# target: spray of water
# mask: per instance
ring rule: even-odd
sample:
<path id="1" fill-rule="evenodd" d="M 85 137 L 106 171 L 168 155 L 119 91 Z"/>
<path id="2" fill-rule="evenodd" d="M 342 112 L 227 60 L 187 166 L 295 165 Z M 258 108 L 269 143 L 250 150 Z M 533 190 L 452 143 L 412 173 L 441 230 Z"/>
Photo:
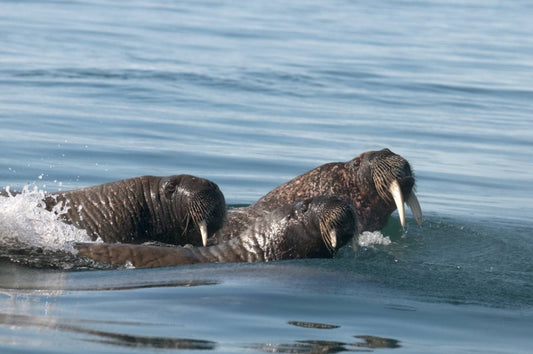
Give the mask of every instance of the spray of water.
<path id="1" fill-rule="evenodd" d="M 391 240 L 388 236 L 384 236 L 380 231 L 368 232 L 370 231 L 365 231 L 359 235 L 357 241 L 359 246 L 363 247 L 367 247 L 375 245 L 381 245 L 386 246 L 391 244 Z"/>
<path id="2" fill-rule="evenodd" d="M 66 251 L 76 253 L 72 246 L 73 242 L 87 242 L 91 241 L 85 230 L 78 229 L 61 221 L 60 216 L 67 210 L 59 210 L 47 211 L 44 207 L 44 192 L 35 187 L 25 186 L 22 193 L 5 197 L 0 197 L 0 246 L 6 248 L 41 248 L 47 250 L 55 250 Z M 9 188 L 6 189 L 9 194 Z"/>

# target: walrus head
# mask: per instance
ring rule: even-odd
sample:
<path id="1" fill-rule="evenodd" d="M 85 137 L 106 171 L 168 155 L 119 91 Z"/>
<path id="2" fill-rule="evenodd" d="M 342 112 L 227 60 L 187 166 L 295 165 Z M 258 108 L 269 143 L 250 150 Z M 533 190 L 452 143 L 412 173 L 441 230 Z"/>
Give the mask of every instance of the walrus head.
<path id="1" fill-rule="evenodd" d="M 415 177 L 407 160 L 387 149 L 377 151 L 370 151 L 363 153 L 347 163 L 347 167 L 356 177 L 356 210 L 367 219 L 379 219 L 389 215 L 397 208 L 402 227 L 405 227 L 405 215 L 404 202 L 409 206 L 418 224 L 422 224 L 422 212 L 414 190 L 415 184 Z M 367 220 L 366 224 L 372 224 L 372 220 Z"/>
<path id="2" fill-rule="evenodd" d="M 347 243 L 354 237 L 357 230 L 357 216 L 352 204 L 344 199 L 333 196 L 318 196 L 295 203 L 285 205 L 264 216 L 263 220 L 257 219 L 253 227 L 243 233 L 240 237 L 246 236 L 247 231 L 255 232 L 255 236 L 262 234 L 257 231 L 257 225 L 261 226 L 258 230 L 270 230 L 264 233 L 266 239 L 258 244 L 272 244 L 273 250 L 264 253 L 270 254 L 271 260 L 302 258 L 331 257 L 336 251 Z M 263 223 L 267 225 L 262 227 Z"/>
<path id="3" fill-rule="evenodd" d="M 225 219 L 226 208 L 224 195 L 216 184 L 206 179 L 200 178 L 190 175 L 179 175 L 162 178 L 160 184 L 160 193 L 166 198 L 172 200 L 171 206 L 177 211 L 174 215 L 181 217 L 180 223 L 185 226 L 183 231 L 183 235 L 186 239 L 190 239 L 189 234 L 196 234 L 200 233 L 203 246 L 206 246 L 208 237 L 212 235 L 221 228 Z"/>
<path id="4" fill-rule="evenodd" d="M 341 198 L 353 203 L 357 216 L 358 232 L 380 230 L 385 226 L 390 215 L 394 210 L 398 209 L 401 223 L 405 226 L 405 217 L 404 202 L 406 202 L 413 212 L 416 221 L 420 224 L 422 220 L 422 213 L 416 196 L 414 192 L 415 178 L 409 163 L 403 158 L 387 149 L 377 151 L 368 151 L 347 162 L 332 162 L 317 167 L 279 186 L 261 198 L 245 210 L 250 219 L 264 211 L 271 211 L 285 204 L 290 204 L 309 198 L 319 196 L 333 196 Z M 230 213 L 229 220 L 222 233 L 233 235 L 242 228 L 240 219 L 244 213 Z"/>
<path id="5" fill-rule="evenodd" d="M 357 229 L 357 216 L 352 204 L 345 201 L 339 198 L 333 197 L 316 197 L 306 202 L 313 201 L 312 207 L 317 217 L 320 231 L 324 243 L 329 251 L 333 253 L 352 239 Z"/>

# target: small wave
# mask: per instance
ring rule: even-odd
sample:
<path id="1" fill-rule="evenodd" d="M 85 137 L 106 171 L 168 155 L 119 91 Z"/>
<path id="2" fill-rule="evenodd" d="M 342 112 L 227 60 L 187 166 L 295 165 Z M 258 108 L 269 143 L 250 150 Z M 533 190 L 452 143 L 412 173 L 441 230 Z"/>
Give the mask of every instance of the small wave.
<path id="1" fill-rule="evenodd" d="M 0 197 L 0 246 L 11 249 L 38 248 L 46 250 L 76 252 L 72 246 L 73 242 L 87 242 L 91 241 L 85 230 L 78 229 L 71 225 L 65 223 L 60 220 L 60 215 L 65 212 L 60 210 L 49 211 L 44 208 L 44 192 L 35 188 L 31 189 L 27 185 L 21 193 L 15 194 L 10 193 L 9 188 L 6 187 L 7 197 Z"/>

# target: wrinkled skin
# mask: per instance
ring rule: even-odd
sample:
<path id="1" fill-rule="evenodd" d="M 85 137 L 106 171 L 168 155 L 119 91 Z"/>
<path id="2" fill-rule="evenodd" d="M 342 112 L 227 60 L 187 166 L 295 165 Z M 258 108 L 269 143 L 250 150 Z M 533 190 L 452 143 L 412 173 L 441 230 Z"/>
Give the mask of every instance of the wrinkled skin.
<path id="1" fill-rule="evenodd" d="M 207 247 L 170 247 L 124 244 L 100 244 L 88 243 L 74 245 L 80 255 L 95 260 L 119 266 L 129 263 L 136 267 L 152 267 L 214 262 L 258 262 L 305 258 L 317 258 L 330 257 L 353 237 L 356 230 L 356 214 L 351 203 L 335 197 L 316 197 L 291 205 L 285 205 L 258 219 L 238 236 L 227 242 Z"/>
<path id="2" fill-rule="evenodd" d="M 225 198 L 216 184 L 204 179 L 188 175 L 177 175 L 168 177 L 143 176 L 71 191 L 57 193 L 46 197 L 46 208 L 60 213 L 63 220 L 85 230 L 94 241 L 99 237 L 106 242 L 140 243 L 148 241 L 156 241 L 179 245 L 191 244 L 202 245 L 202 238 L 200 224 L 205 221 L 207 232 L 210 236 L 222 226 L 225 216 Z"/>
<path id="3" fill-rule="evenodd" d="M 415 199 L 414 191 L 415 179 L 408 161 L 387 149 L 377 151 L 368 151 L 347 162 L 335 162 L 322 165 L 295 178 L 279 186 L 248 207 L 228 210 L 228 219 L 220 233 L 220 237 L 212 242 L 223 242 L 240 234 L 254 220 L 279 207 L 286 204 L 291 204 L 297 201 L 321 195 L 338 197 L 350 202 L 354 205 L 357 215 L 358 225 L 358 232 L 381 230 L 385 225 L 390 215 L 397 207 L 393 197 L 389 190 L 393 180 L 398 182 L 404 200 L 409 200 L 411 193 Z M 417 217 L 417 222 L 421 222 L 421 212 Z"/>
<path id="4" fill-rule="evenodd" d="M 224 222 L 224 197 L 214 183 L 191 176 L 175 176 L 163 178 L 146 176 L 54 195 L 46 198 L 47 209 L 53 210 L 57 204 L 62 205 L 67 201 L 68 212 L 64 216 L 65 221 L 87 230 L 93 239 L 100 235 L 107 243 L 117 242 L 132 243 L 155 241 L 173 244 L 206 245 L 201 240 L 199 226 L 201 219 L 206 221 L 209 236 L 216 232 L 216 237 L 211 237 L 208 248 L 173 248 L 142 245 L 83 244 L 77 246 L 83 256 L 122 266 L 127 261 L 141 267 L 210 262 L 262 261 L 311 257 L 327 257 L 348 241 L 337 235 L 337 242 L 329 241 L 312 220 L 328 217 L 332 210 L 345 210 L 337 207 L 325 207 L 324 200 L 333 200 L 349 207 L 356 216 L 350 237 L 365 231 L 381 230 L 392 212 L 397 208 L 403 225 L 403 201 L 410 206 L 417 222 L 421 224 L 422 216 L 414 190 L 415 179 L 409 164 L 405 159 L 387 149 L 363 153 L 352 160 L 322 165 L 276 188 L 249 207 L 230 209 Z M 293 215 L 306 214 L 299 208 L 307 208 L 313 217 L 302 219 Z M 284 224 L 286 219 L 297 221 L 293 224 Z"/>

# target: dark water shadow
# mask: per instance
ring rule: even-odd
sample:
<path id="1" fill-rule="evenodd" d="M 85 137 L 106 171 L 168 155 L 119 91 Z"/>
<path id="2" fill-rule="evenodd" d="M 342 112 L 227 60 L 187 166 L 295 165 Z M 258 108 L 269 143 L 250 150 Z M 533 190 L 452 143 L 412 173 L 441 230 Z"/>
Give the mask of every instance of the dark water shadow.
<path id="1" fill-rule="evenodd" d="M 325 329 L 333 329 L 341 327 L 339 325 L 335 325 L 318 323 L 311 322 L 297 321 L 289 321 L 288 324 L 295 326 L 304 328 Z"/>
<path id="2" fill-rule="evenodd" d="M 99 326 L 111 324 L 131 325 L 135 323 L 118 321 L 110 322 L 104 322 L 88 320 L 72 320 L 64 318 L 41 316 L 32 316 L 16 314 L 0 313 L 0 326 L 33 327 L 52 331 L 57 330 L 85 335 L 81 340 L 87 342 L 113 346 L 148 350 L 152 349 L 191 350 L 217 350 L 219 345 L 217 342 L 203 339 L 143 336 L 93 329 L 82 326 L 84 323 L 91 326 Z M 370 352 L 374 349 L 395 349 L 401 347 L 399 340 L 369 335 L 354 335 L 358 342 L 344 342 L 321 340 L 297 340 L 291 343 L 280 343 L 276 344 L 268 343 L 242 344 L 241 348 L 247 351 L 256 351 L 272 353 L 329 353 L 352 352 Z M 299 321 L 299 325 L 305 323 L 304 328 L 333 329 L 338 327 L 333 325 L 311 324 Z"/>
<path id="3" fill-rule="evenodd" d="M 375 336 L 367 335 L 355 335 L 356 338 L 364 340 L 364 342 L 351 344 L 354 346 L 359 347 L 364 347 L 374 349 L 394 349 L 402 347 L 399 340 L 394 339 Z"/>
<path id="4" fill-rule="evenodd" d="M 186 287 L 205 286 L 216 285 L 220 283 L 218 281 L 204 280 L 191 280 L 189 281 L 184 281 L 162 282 L 158 283 L 156 282 L 148 284 L 132 284 L 100 286 L 96 285 L 92 286 L 79 286 L 74 289 L 69 287 L 68 291 L 106 291 L 129 290 L 151 288 L 174 287 Z"/>
<path id="5" fill-rule="evenodd" d="M 57 292 L 66 291 L 111 291 L 130 290 L 150 288 L 183 287 L 209 286 L 218 285 L 221 281 L 207 277 L 187 276 L 177 279 L 176 274 L 162 269 L 150 270 L 112 271 L 114 272 L 102 271 L 71 272 L 38 269 L 22 266 L 0 258 L 0 290 L 7 291 L 53 291 Z"/>
<path id="6" fill-rule="evenodd" d="M 98 337 L 93 339 L 86 339 L 86 341 L 91 342 L 124 347 L 128 347 L 152 349 L 170 349 L 193 350 L 212 350 L 216 349 L 216 342 L 205 340 L 182 338 L 154 337 L 137 336 L 133 335 L 121 334 L 110 332 L 91 330 L 80 330 L 76 328 L 71 328 L 72 331 L 87 334 Z"/>
<path id="7" fill-rule="evenodd" d="M 329 353 L 352 352 L 371 352 L 375 349 L 391 349 L 400 348 L 400 341 L 395 339 L 381 337 L 369 335 L 355 335 L 354 337 L 362 341 L 352 343 L 344 342 L 321 340 L 298 340 L 292 343 L 280 343 L 276 344 L 270 343 L 258 343 L 246 346 L 246 348 L 264 352 L 281 353 Z M 303 328 L 325 330 L 331 330 L 339 328 L 339 325 L 310 322 L 300 321 L 289 321 L 287 324 Z"/>
<path id="8" fill-rule="evenodd" d="M 84 341 L 124 347 L 129 347 L 149 349 L 170 349 L 193 350 L 215 350 L 217 343 L 212 341 L 199 339 L 181 338 L 155 337 L 141 336 L 111 332 L 86 328 L 77 325 L 60 322 L 65 319 L 50 317 L 42 317 L 13 314 L 0 313 L 0 324 L 10 326 L 31 327 L 35 327 L 43 329 L 57 330 L 88 335 L 88 337 L 83 339 Z M 102 322 L 99 324 L 106 324 L 109 322 Z"/>
<path id="9" fill-rule="evenodd" d="M 300 340 L 293 343 L 271 344 L 255 344 L 245 348 L 271 353 L 330 353 L 353 352 L 373 352 L 374 349 L 396 349 L 401 347 L 399 340 L 368 335 L 357 335 L 353 337 L 363 340 L 361 342 L 347 343 L 343 342 L 318 340 Z"/>

